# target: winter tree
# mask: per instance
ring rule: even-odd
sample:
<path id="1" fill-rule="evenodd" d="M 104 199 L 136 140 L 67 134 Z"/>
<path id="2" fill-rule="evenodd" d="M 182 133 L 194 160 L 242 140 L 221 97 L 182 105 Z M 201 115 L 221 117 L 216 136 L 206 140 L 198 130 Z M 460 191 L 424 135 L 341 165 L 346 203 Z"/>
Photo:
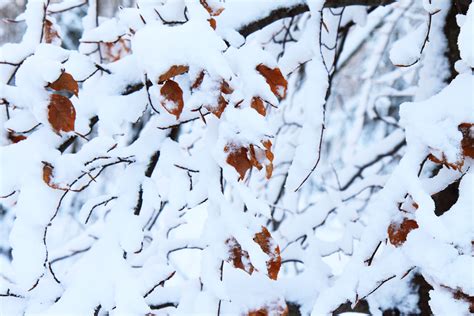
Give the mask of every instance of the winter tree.
<path id="1" fill-rule="evenodd" d="M 5 35 L 13 23 L 24 33 L 18 43 L 5 43 L 0 48 L 1 181 L 0 186 L 0 310 L 2 315 L 324 315 L 355 311 L 377 315 L 423 314 L 464 315 L 474 312 L 473 240 L 474 134 L 474 6 L 467 0 L 260 0 L 61 0 L 29 0 L 23 13 L 4 17 L 1 31 L 9 42 L 15 37 Z M 11 4 L 0 4 L 2 12 L 12 12 Z"/>

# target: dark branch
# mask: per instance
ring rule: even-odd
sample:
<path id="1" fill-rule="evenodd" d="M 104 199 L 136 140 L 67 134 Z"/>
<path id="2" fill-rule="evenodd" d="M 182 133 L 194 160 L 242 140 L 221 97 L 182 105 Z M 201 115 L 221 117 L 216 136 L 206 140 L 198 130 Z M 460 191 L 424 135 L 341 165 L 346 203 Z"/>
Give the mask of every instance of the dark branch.
<path id="1" fill-rule="evenodd" d="M 290 7 L 286 7 L 280 8 L 273 10 L 266 16 L 258 20 L 249 23 L 238 30 L 241 35 L 245 37 L 255 32 L 276 21 L 286 18 L 290 18 L 309 11 L 309 7 L 305 4 L 300 4 Z M 355 5 L 377 6 L 386 5 L 395 1 L 393 0 L 327 0 L 324 6 L 328 8 L 334 8 Z"/>

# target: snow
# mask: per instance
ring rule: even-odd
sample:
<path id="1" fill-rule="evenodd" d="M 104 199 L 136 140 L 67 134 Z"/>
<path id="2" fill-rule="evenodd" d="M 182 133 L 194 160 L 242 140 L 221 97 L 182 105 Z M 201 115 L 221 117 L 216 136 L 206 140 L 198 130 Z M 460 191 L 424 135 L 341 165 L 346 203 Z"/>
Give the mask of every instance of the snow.
<path id="1" fill-rule="evenodd" d="M 474 36 L 474 6 L 471 4 L 469 7 L 467 14 L 464 20 L 460 26 L 460 31 L 458 39 L 458 43 L 461 59 L 466 63 L 472 68 L 474 67 L 474 48 L 471 41 Z"/>
<path id="2" fill-rule="evenodd" d="M 283 0 L 254 2 L 206 0 L 211 7 L 225 9 L 216 16 L 206 11 L 204 2 L 189 0 L 163 1 L 138 0 L 138 6 L 121 8 L 112 19 L 98 16 L 96 0 L 89 1 L 84 18 L 67 8 L 81 4 L 81 0 L 50 3 L 31 0 L 22 16 L 27 28 L 21 43 L 0 46 L 0 60 L 11 64 L 0 64 L 1 179 L 0 184 L 0 301 L 2 313 L 17 315 L 109 314 L 114 315 L 216 314 L 237 315 L 266 308 L 269 315 L 281 315 L 287 301 L 298 305 L 302 315 L 327 315 L 346 302 L 366 298 L 371 314 L 378 315 L 393 307 L 405 314 L 419 313 L 417 289 L 413 287 L 413 276 L 420 275 L 433 287 L 428 296 L 433 314 L 468 314 L 467 296 L 474 295 L 472 250 L 474 220 L 472 216 L 474 173 L 459 124 L 474 122 L 473 95 L 472 5 L 465 15 L 458 15 L 460 60 L 454 65 L 458 72 L 451 81 L 449 63 L 443 56 L 447 46 L 443 28 L 450 3 L 443 1 L 402 1 L 367 12 L 365 5 L 331 10 L 323 9 L 324 1 Z M 58 135 L 51 127 L 48 115 L 49 100 L 54 92 L 68 96 L 76 111 L 75 131 Z M 181 88 L 184 108 L 178 117 L 163 110 L 160 77 L 173 66 L 186 66 L 187 71 L 172 78 Z M 82 23 L 79 47 L 40 43 L 44 13 L 54 14 L 55 26 L 64 37 L 72 30 L 65 23 Z M 244 38 L 237 31 L 271 11 L 306 4 L 310 10 L 294 18 L 281 20 Z M 262 166 L 273 164 L 272 178 L 252 165 L 241 180 L 225 148 L 252 148 Z M 271 80 L 257 70 L 258 65 L 281 70 L 289 86 L 283 99 L 273 93 Z M 393 245 L 388 227 L 405 219 L 415 220 L 418 227 L 409 232 L 404 243 Z M 65 71 L 78 81 L 79 93 L 73 96 L 47 88 Z M 131 49 L 114 61 L 105 58 L 106 43 L 119 40 Z M 438 194 L 458 185 L 455 201 L 440 216 Z M 342 27 L 355 23 L 347 34 L 342 51 L 336 53 L 329 47 L 340 42 L 339 20 Z M 276 280 L 269 278 L 269 261 L 279 259 L 277 245 L 283 260 Z M 264 227 L 271 233 L 268 250 L 255 240 Z M 251 107 L 254 97 L 262 98 L 266 111 L 264 115 Z M 425 44 L 428 13 L 432 14 L 429 41 Z M 217 110 L 219 97 L 225 100 L 225 108 Z M 217 22 L 216 31 L 208 24 L 211 17 Z M 426 159 L 430 153 L 445 164 Z M 245 271 L 232 259 L 241 259 Z M 194 84 L 202 72 L 202 83 Z M 161 303 L 171 306 L 155 310 Z"/>

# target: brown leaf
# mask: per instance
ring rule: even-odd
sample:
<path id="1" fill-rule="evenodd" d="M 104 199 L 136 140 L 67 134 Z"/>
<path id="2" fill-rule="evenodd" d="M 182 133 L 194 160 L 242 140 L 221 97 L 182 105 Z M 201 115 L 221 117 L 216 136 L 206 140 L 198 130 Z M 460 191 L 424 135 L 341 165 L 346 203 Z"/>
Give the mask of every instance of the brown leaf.
<path id="1" fill-rule="evenodd" d="M 49 19 L 45 19 L 43 25 L 43 34 L 44 42 L 48 44 L 49 44 L 53 43 L 55 39 L 59 39 L 60 38 L 58 33 L 53 24 Z"/>
<path id="2" fill-rule="evenodd" d="M 257 112 L 263 116 L 267 115 L 266 114 L 266 110 L 263 102 L 261 98 L 259 97 L 253 97 L 251 103 L 251 107 L 257 111 Z"/>
<path id="3" fill-rule="evenodd" d="M 456 161 L 458 162 L 452 163 L 448 162 L 443 152 L 441 160 L 432 154 L 430 154 L 428 155 L 428 159 L 433 162 L 439 164 L 441 164 L 447 167 L 448 169 L 459 170 L 461 169 L 464 163 L 464 160 Z"/>
<path id="4" fill-rule="evenodd" d="M 57 133 L 61 131 L 66 132 L 74 131 L 75 125 L 76 112 L 74 106 L 68 98 L 61 95 L 56 94 L 52 94 L 50 98 L 50 102 L 48 106 L 48 120 L 52 127 Z"/>
<path id="5" fill-rule="evenodd" d="M 208 105 L 204 106 L 207 110 L 213 113 L 216 117 L 220 118 L 221 116 L 228 104 L 227 100 L 226 100 L 222 94 L 221 94 L 218 99 L 217 102 L 217 106 L 212 106 Z"/>
<path id="6" fill-rule="evenodd" d="M 406 218 L 405 217 L 401 223 L 393 223 L 389 225 L 388 229 L 388 233 L 389 239 L 391 244 L 397 247 L 401 246 L 406 240 L 408 234 L 413 230 L 418 228 L 418 225 L 416 221 L 411 219 Z"/>
<path id="7" fill-rule="evenodd" d="M 269 161 L 269 162 L 266 166 L 266 175 L 267 179 L 270 179 L 272 175 L 273 169 L 273 163 L 274 155 L 271 150 L 272 144 L 273 143 L 269 140 L 265 140 L 267 141 L 262 141 L 262 143 L 265 148 L 265 153 L 266 157 Z"/>
<path id="8" fill-rule="evenodd" d="M 244 147 L 236 147 L 232 144 L 224 146 L 224 152 L 229 153 L 226 160 L 228 164 L 234 167 L 234 169 L 240 174 L 239 180 L 243 180 L 247 171 L 252 167 L 252 165 L 247 155 L 248 149 Z"/>
<path id="9" fill-rule="evenodd" d="M 113 42 L 108 42 L 100 43 L 101 49 L 103 53 L 103 58 L 110 62 L 114 62 L 119 60 L 128 55 L 131 51 L 130 43 L 121 37 Z"/>
<path id="10" fill-rule="evenodd" d="M 222 13 L 222 12 L 224 9 L 223 7 L 215 8 L 217 7 L 212 7 L 208 4 L 206 0 L 200 0 L 201 5 L 206 9 L 211 16 L 217 16 Z"/>
<path id="11" fill-rule="evenodd" d="M 263 169 L 262 168 L 262 166 L 258 160 L 255 149 L 255 146 L 252 144 L 251 143 L 249 147 L 250 149 L 250 160 L 251 164 L 257 168 L 259 170 Z"/>
<path id="12" fill-rule="evenodd" d="M 265 78 L 267 83 L 270 87 L 272 92 L 280 99 L 284 99 L 286 95 L 287 85 L 287 81 L 283 76 L 279 68 L 272 69 L 260 63 L 256 68 L 259 73 Z"/>
<path id="13" fill-rule="evenodd" d="M 288 311 L 288 306 L 283 302 L 275 301 L 277 302 L 272 302 L 257 310 L 252 311 L 248 312 L 248 316 L 270 316 L 268 315 L 277 316 L 288 316 L 289 310 Z"/>
<path id="14" fill-rule="evenodd" d="M 232 263 L 235 268 L 241 269 L 245 271 L 250 274 L 253 274 L 254 268 L 250 261 L 249 255 L 247 251 L 243 250 L 241 246 L 235 238 L 231 237 L 225 241 L 229 251 L 229 257 L 227 261 Z"/>
<path id="15" fill-rule="evenodd" d="M 203 69 L 196 78 L 191 87 L 193 90 L 199 88 L 203 81 L 205 73 Z"/>
<path id="16" fill-rule="evenodd" d="M 211 19 L 208 19 L 208 21 L 212 29 L 213 28 L 215 30 L 217 25 L 216 22 L 217 21 L 213 18 L 209 18 Z"/>
<path id="17" fill-rule="evenodd" d="M 77 96 L 78 96 L 78 91 L 79 89 L 77 81 L 70 74 L 66 72 L 62 72 L 58 79 L 52 83 L 48 84 L 48 87 L 56 91 L 58 91 L 65 90 L 70 92 Z"/>
<path id="18" fill-rule="evenodd" d="M 8 134 L 8 139 L 13 143 L 17 143 L 26 139 L 28 137 L 18 134 L 14 133 L 13 131 L 9 131 Z"/>
<path id="19" fill-rule="evenodd" d="M 262 231 L 256 234 L 253 240 L 258 244 L 259 244 L 263 252 L 267 254 L 271 258 L 267 262 L 267 269 L 268 275 L 271 279 L 276 280 L 281 266 L 281 260 L 280 249 L 278 245 L 275 245 L 274 241 L 270 233 L 266 227 L 262 226 Z"/>
<path id="20" fill-rule="evenodd" d="M 458 129 L 462 132 L 463 136 L 461 143 L 462 151 L 463 151 L 463 155 L 472 158 L 474 158 L 474 124 L 472 123 L 463 123 L 458 126 Z"/>
<path id="21" fill-rule="evenodd" d="M 220 89 L 223 94 L 230 94 L 234 91 L 233 90 L 230 86 L 226 80 L 222 80 L 221 84 L 221 88 Z"/>
<path id="22" fill-rule="evenodd" d="M 167 80 L 160 90 L 161 94 L 165 100 L 160 103 L 166 111 L 176 116 L 178 120 L 184 106 L 183 96 L 183 92 L 179 85 L 175 81 L 171 80 Z"/>
<path id="23" fill-rule="evenodd" d="M 174 77 L 184 73 L 188 72 L 189 68 L 188 66 L 184 65 L 173 65 L 164 73 L 159 77 L 158 82 L 160 84 Z"/>
<path id="24" fill-rule="evenodd" d="M 43 181 L 50 187 L 54 189 L 61 190 L 65 191 L 67 189 L 62 188 L 57 185 L 53 183 L 53 170 L 54 168 L 50 163 L 43 161 Z"/>

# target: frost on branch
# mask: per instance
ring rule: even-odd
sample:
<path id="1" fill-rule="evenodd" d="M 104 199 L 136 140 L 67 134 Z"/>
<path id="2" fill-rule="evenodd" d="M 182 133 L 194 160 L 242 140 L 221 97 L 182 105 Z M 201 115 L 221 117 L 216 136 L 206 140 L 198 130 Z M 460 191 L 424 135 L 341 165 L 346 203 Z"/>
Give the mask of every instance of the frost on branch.
<path id="1" fill-rule="evenodd" d="M 355 310 L 373 314 L 466 314 L 473 311 L 474 286 L 469 276 L 472 265 L 474 127 L 472 57 L 472 5 L 457 0 L 455 11 L 447 1 L 267 1 L 213 0 L 125 1 L 122 8 L 108 8 L 109 2 L 96 0 L 30 1 L 14 22 L 26 27 L 21 41 L 0 46 L 0 172 L 0 304 L 7 315 L 67 314 L 102 315 L 289 315 L 293 313 L 323 315 Z"/>

